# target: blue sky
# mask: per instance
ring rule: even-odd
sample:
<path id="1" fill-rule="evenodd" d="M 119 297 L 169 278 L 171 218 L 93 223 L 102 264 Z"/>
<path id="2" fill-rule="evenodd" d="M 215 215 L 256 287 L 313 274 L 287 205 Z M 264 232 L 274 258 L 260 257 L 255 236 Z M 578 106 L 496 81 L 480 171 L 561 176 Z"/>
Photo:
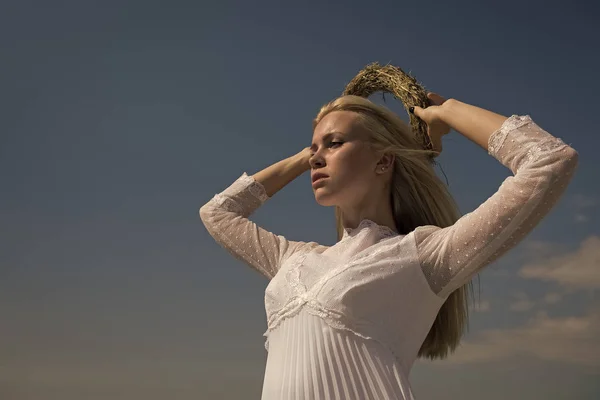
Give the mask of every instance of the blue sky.
<path id="1" fill-rule="evenodd" d="M 417 399 L 597 399 L 600 395 L 600 266 L 598 121 L 600 10 L 590 1 L 556 2 L 415 2 L 385 1 L 359 2 L 189 1 L 34 1 L 0 5 L 0 46 L 3 50 L 0 84 L 0 391 L 2 399 L 137 399 L 260 398 L 266 353 L 263 346 L 265 279 L 224 251 L 206 232 L 197 210 L 244 172 L 253 173 L 310 145 L 312 120 L 321 105 L 339 95 L 347 82 L 368 62 L 392 63 L 410 72 L 430 90 L 507 115 L 528 113 L 541 127 L 570 144 L 580 153 L 579 169 L 561 202 L 517 248 L 480 274 L 480 297 L 471 319 L 471 330 L 455 355 L 442 362 L 418 362 L 411 377 Z M 335 242 L 333 210 L 316 205 L 307 173 L 280 191 L 251 217 L 264 228 L 296 240 L 312 240 L 328 245 Z M 493 193 L 510 172 L 475 145 L 454 132 L 445 139 L 441 164 L 463 213 L 473 210 Z M 388 99 L 388 105 L 400 113 L 400 107 Z"/>

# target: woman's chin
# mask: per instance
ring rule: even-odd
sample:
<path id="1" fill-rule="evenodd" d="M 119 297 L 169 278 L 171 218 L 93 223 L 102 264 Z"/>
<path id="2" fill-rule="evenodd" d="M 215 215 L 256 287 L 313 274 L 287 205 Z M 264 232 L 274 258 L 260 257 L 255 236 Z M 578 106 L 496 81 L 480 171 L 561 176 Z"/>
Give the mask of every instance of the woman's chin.
<path id="1" fill-rule="evenodd" d="M 327 195 L 327 193 L 321 188 L 317 188 L 314 192 L 316 202 L 320 205 L 326 207 L 335 205 L 332 196 Z"/>

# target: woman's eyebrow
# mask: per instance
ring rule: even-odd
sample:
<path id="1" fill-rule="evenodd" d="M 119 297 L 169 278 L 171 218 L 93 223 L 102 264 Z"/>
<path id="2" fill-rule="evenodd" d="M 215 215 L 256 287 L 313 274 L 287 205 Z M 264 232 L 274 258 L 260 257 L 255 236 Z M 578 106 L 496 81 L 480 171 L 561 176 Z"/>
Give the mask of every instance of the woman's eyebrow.
<path id="1" fill-rule="evenodd" d="M 331 136 L 335 134 L 337 134 L 343 136 L 343 133 L 338 131 L 331 131 L 333 132 L 329 132 L 323 135 L 323 141 L 324 141 Z M 313 149 L 315 146 L 316 148 L 316 143 L 312 143 L 310 147 L 310 149 Z"/>

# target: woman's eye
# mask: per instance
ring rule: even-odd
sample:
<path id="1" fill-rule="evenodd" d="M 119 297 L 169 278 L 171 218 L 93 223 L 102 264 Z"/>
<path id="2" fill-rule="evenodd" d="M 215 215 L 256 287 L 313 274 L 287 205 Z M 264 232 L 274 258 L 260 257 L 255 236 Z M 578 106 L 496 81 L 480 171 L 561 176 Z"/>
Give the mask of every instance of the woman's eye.
<path id="1" fill-rule="evenodd" d="M 345 142 L 341 142 L 340 141 L 336 142 L 331 142 L 330 141 L 329 146 L 332 147 L 336 145 L 340 145 L 344 143 Z M 310 155 L 311 157 L 314 156 L 315 153 L 311 153 Z"/>

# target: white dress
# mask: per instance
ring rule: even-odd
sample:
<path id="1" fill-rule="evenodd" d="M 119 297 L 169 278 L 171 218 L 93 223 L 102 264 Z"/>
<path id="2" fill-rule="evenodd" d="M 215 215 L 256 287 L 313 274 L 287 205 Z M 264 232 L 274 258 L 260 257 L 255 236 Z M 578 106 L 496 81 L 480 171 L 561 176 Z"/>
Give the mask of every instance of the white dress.
<path id="1" fill-rule="evenodd" d="M 247 218 L 268 199 L 263 186 L 245 173 L 221 193 L 217 194 L 200 209 L 200 216 L 207 230 L 219 244 L 270 280 L 265 292 L 265 304 L 267 316 L 266 346 L 268 353 L 262 396 L 262 400 L 304 399 L 414 399 L 408 378 L 419 350 L 440 308 L 450 293 L 468 282 L 477 272 L 513 247 L 530 232 L 558 201 L 577 166 L 577 152 L 535 124 L 530 117 L 512 115 L 489 139 L 489 153 L 515 173 L 503 182 L 498 191 L 474 211 L 465 215 L 450 227 L 422 226 L 407 235 L 400 235 L 365 218 L 356 229 L 345 229 L 342 239 L 333 246 L 324 246 L 314 242 L 293 241 L 264 230 Z"/>

